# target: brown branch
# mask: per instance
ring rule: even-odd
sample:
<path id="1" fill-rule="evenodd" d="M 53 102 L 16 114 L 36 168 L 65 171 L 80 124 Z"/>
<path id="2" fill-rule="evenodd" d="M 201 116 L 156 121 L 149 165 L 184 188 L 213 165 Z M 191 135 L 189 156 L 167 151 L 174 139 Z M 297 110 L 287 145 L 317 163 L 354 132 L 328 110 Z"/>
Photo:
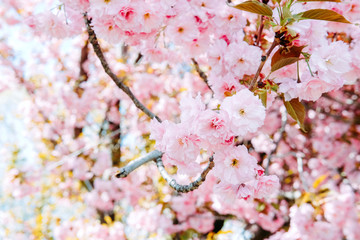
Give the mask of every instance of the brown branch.
<path id="1" fill-rule="evenodd" d="M 249 86 L 249 89 L 252 91 L 262 70 L 264 65 L 266 62 L 271 53 L 274 49 L 279 43 L 277 38 L 275 38 L 274 41 L 271 46 L 268 50 L 266 54 L 261 57 L 261 62 L 256 73 Z"/>
<path id="2" fill-rule="evenodd" d="M 178 192 L 181 192 L 186 193 L 192 191 L 196 189 L 205 181 L 206 177 L 209 172 L 214 166 L 214 164 L 213 157 L 210 157 L 208 166 L 204 169 L 200 176 L 193 182 L 187 185 L 181 185 L 176 182 L 176 180 L 171 177 L 167 172 L 163 164 L 161 157 L 160 157 L 156 159 L 156 164 L 160 173 L 164 179 L 168 182 L 169 186 L 171 187 Z"/>
<path id="3" fill-rule="evenodd" d="M 83 81 L 87 81 L 88 78 L 88 74 L 83 65 L 88 59 L 88 42 L 86 39 L 85 44 L 81 50 L 81 54 L 80 61 L 79 65 L 80 69 L 79 77 L 81 82 Z"/>
<path id="4" fill-rule="evenodd" d="M 134 60 L 134 64 L 138 64 L 139 63 L 143 56 L 141 53 L 139 53 L 135 61 Z"/>
<path id="5" fill-rule="evenodd" d="M 207 75 L 201 70 L 197 61 L 193 58 L 191 59 L 194 65 L 196 70 L 200 77 L 201 78 L 202 78 L 205 83 L 211 91 L 213 93 L 214 93 L 209 84 L 208 81 Z"/>
<path id="6" fill-rule="evenodd" d="M 262 33 L 264 26 L 264 20 L 263 22 L 264 16 L 261 16 L 259 30 L 257 36 L 256 42 L 255 45 L 258 46 L 259 46 L 261 38 Z"/>
<path id="7" fill-rule="evenodd" d="M 113 166 L 116 166 L 120 164 L 121 160 L 121 119 L 120 117 L 119 124 L 117 124 L 109 120 L 108 119 L 108 124 L 109 124 L 108 128 L 110 132 L 119 132 L 119 133 L 111 137 L 111 143 L 112 145 L 111 150 L 111 154 L 112 162 Z M 120 108 L 120 100 L 115 100 L 117 101 L 113 104 L 116 108 L 118 112 Z M 111 108 L 111 105 L 108 107 Z"/>
<path id="8" fill-rule="evenodd" d="M 81 98 L 84 91 L 84 88 L 80 86 L 80 84 L 87 81 L 88 79 L 88 73 L 85 69 L 84 67 L 84 63 L 88 60 L 88 52 L 89 54 L 88 47 L 88 41 L 86 40 L 84 45 L 81 50 L 80 60 L 79 65 L 80 70 L 79 73 L 79 78 L 76 80 L 75 85 L 73 91 L 76 93 L 79 98 Z M 75 127 L 74 130 L 74 138 L 78 138 L 84 129 L 81 127 Z"/>
<path id="9" fill-rule="evenodd" d="M 99 59 L 104 70 L 107 74 L 121 90 L 126 93 L 138 109 L 145 113 L 147 115 L 152 119 L 155 118 L 161 123 L 161 119 L 153 113 L 147 108 L 137 99 L 128 86 L 127 86 L 123 83 L 123 79 L 119 79 L 113 72 L 110 68 L 109 64 L 107 62 L 99 44 L 95 33 L 90 24 L 91 24 L 91 19 L 87 19 L 87 14 L 85 13 L 84 15 L 85 23 L 87 27 L 87 31 L 89 35 L 89 42 L 92 44 L 94 51 Z"/>

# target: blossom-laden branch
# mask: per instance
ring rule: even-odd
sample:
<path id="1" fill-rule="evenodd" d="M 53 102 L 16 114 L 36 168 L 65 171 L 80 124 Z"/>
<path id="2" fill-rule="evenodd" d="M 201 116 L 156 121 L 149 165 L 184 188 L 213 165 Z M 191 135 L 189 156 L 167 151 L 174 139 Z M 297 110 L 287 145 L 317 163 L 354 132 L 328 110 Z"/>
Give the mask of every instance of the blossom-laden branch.
<path id="1" fill-rule="evenodd" d="M 186 193 L 192 191 L 196 189 L 205 181 L 206 177 L 209 172 L 215 165 L 213 160 L 213 156 L 211 157 L 210 157 L 208 166 L 204 169 L 200 176 L 193 182 L 187 185 L 181 185 L 176 182 L 176 180 L 171 177 L 166 170 L 162 161 L 161 157 L 157 158 L 156 160 L 156 164 L 160 173 L 164 179 L 168 182 L 169 186 L 171 187 L 178 192 L 181 192 Z"/>
<path id="2" fill-rule="evenodd" d="M 128 86 L 127 86 L 123 83 L 123 79 L 120 79 L 114 74 L 105 58 L 105 57 L 98 42 L 96 35 L 90 24 L 91 24 L 91 19 L 88 19 L 86 12 L 84 15 L 85 22 L 87 27 L 87 31 L 89 36 L 89 42 L 92 44 L 94 51 L 99 59 L 104 70 L 107 74 L 114 82 L 118 87 L 126 93 L 133 102 L 138 109 L 142 111 L 152 119 L 155 118 L 161 123 L 161 119 L 153 113 L 147 108 L 137 99 Z"/>
<path id="3" fill-rule="evenodd" d="M 133 161 L 132 161 L 126 166 L 120 169 L 114 176 L 118 178 L 123 178 L 127 177 L 130 173 L 142 165 L 147 163 L 153 160 L 156 160 L 156 164 L 161 175 L 168 183 L 170 187 L 171 187 L 178 192 L 186 193 L 194 190 L 198 188 L 206 179 L 207 175 L 214 166 L 213 157 L 210 157 L 208 166 L 204 169 L 200 176 L 193 182 L 187 185 L 181 185 L 176 182 L 176 180 L 171 177 L 166 170 L 163 163 L 161 158 L 163 153 L 157 150 L 155 150 Z"/>
<path id="4" fill-rule="evenodd" d="M 142 165 L 150 161 L 160 158 L 163 154 L 163 153 L 157 150 L 155 150 L 137 159 L 132 161 L 127 165 L 119 170 L 115 175 L 115 177 L 119 178 L 123 178 L 127 177 L 130 173 Z"/>
<path id="5" fill-rule="evenodd" d="M 268 50 L 266 54 L 261 57 L 261 62 L 254 77 L 251 82 L 248 89 L 253 90 L 254 87 L 256 82 L 257 82 L 257 78 L 258 78 L 265 64 L 271 53 L 275 48 L 275 47 L 279 45 L 278 38 L 275 38 L 272 44 Z"/>
<path id="6" fill-rule="evenodd" d="M 128 176 L 129 174 L 140 166 L 152 160 L 156 159 L 156 163 L 159 171 L 162 176 L 169 184 L 172 188 L 179 192 L 188 192 L 192 191 L 200 186 L 205 180 L 208 173 L 214 166 L 213 157 L 211 157 L 209 161 L 209 165 L 206 167 L 197 180 L 187 185 L 181 185 L 177 184 L 175 180 L 171 178 L 169 174 L 165 170 L 161 157 L 163 153 L 157 150 L 154 150 L 146 155 L 135 160 L 131 162 L 126 166 L 120 169 L 115 175 L 118 178 L 123 178 Z M 142 111 L 152 119 L 155 118 L 161 123 L 161 119 L 144 106 L 135 96 L 131 91 L 129 87 L 124 84 L 122 79 L 119 79 L 112 71 L 103 53 L 99 44 L 95 33 L 91 26 L 91 19 L 87 19 L 87 14 L 84 14 L 84 17 L 89 37 L 89 41 L 92 45 L 95 52 L 101 63 L 104 70 L 108 75 L 120 89 L 124 91 L 130 98 L 138 109 Z M 200 69 L 197 62 L 193 59 L 194 64 L 196 69 L 200 76 L 210 88 L 208 84 L 207 77 Z"/>
<path id="7" fill-rule="evenodd" d="M 214 93 L 208 82 L 208 79 L 206 74 L 201 70 L 197 61 L 193 58 L 191 59 L 195 67 L 195 69 L 199 75 L 202 80 L 203 78 L 203 80 L 211 91 L 213 93 Z"/>

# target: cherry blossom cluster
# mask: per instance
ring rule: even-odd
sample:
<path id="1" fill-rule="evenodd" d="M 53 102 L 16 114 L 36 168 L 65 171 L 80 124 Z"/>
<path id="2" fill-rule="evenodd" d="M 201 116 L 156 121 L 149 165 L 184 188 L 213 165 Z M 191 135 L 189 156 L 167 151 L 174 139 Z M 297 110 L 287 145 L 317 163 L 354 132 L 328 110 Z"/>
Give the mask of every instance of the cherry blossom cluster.
<path id="1" fill-rule="evenodd" d="M 254 133 L 263 124 L 265 117 L 265 109 L 259 98 L 255 96 L 248 89 L 244 89 L 233 95 L 224 99 L 220 105 L 219 110 L 206 109 L 205 105 L 202 101 L 199 94 L 195 99 L 190 96 L 184 96 L 180 102 L 181 115 L 180 116 L 181 122 L 177 124 L 167 121 L 160 123 L 153 119 L 152 123 L 151 138 L 156 140 L 156 148 L 165 153 L 166 163 L 174 165 L 178 168 L 178 174 L 194 175 L 200 172 L 201 168 L 200 164 L 202 159 L 200 155 L 200 151 L 206 151 L 207 155 L 214 155 L 215 168 L 213 174 L 221 180 L 219 186 L 223 191 L 227 191 L 238 198 L 248 198 L 254 196 L 260 198 L 264 197 L 268 193 L 275 192 L 279 185 L 279 179 L 275 176 L 263 176 L 264 171 L 262 167 L 257 164 L 257 160 L 249 154 L 247 148 L 243 145 L 235 144 L 235 140 L 243 137 L 248 133 Z"/>

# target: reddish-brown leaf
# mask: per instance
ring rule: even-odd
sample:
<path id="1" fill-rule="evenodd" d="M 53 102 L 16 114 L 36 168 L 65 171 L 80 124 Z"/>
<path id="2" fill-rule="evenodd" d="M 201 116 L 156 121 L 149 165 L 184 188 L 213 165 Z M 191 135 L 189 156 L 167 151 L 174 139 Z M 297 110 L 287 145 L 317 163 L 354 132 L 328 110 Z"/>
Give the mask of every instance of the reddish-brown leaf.
<path id="1" fill-rule="evenodd" d="M 304 124 L 306 114 L 305 109 L 305 108 L 298 98 L 287 101 L 284 100 L 284 104 L 290 116 L 295 120 L 296 120 L 300 127 L 302 131 L 306 132 Z"/>
<path id="2" fill-rule="evenodd" d="M 272 72 L 277 70 L 283 67 L 294 63 L 300 60 L 301 60 L 300 56 L 302 49 L 306 46 L 294 46 L 287 50 L 283 48 L 278 49 L 273 56 L 271 62 L 271 70 Z"/>

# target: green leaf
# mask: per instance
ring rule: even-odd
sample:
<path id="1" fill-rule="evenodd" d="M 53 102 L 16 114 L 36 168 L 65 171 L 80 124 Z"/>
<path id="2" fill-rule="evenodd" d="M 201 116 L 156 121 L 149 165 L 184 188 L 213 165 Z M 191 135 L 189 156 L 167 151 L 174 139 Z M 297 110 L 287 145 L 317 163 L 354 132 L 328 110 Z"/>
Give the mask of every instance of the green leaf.
<path id="1" fill-rule="evenodd" d="M 261 15 L 272 17 L 273 13 L 271 8 L 267 5 L 263 3 L 259 2 L 255 0 L 251 0 L 239 4 L 233 7 L 244 11 L 245 11 L 258 14 Z"/>
<path id="2" fill-rule="evenodd" d="M 293 17 L 292 16 L 290 9 L 291 8 L 285 7 L 283 9 L 283 18 L 286 19 Z"/>
<path id="3" fill-rule="evenodd" d="M 341 0 L 299 0 L 296 2 L 341 2 Z"/>
<path id="4" fill-rule="evenodd" d="M 265 90 L 260 90 L 258 94 L 259 97 L 264 107 L 266 108 L 267 104 L 267 91 Z"/>
<path id="5" fill-rule="evenodd" d="M 305 113 L 305 108 L 299 100 L 298 98 L 287 101 L 284 100 L 284 104 L 288 113 L 299 125 L 302 131 L 307 132 L 305 129 L 304 123 L 306 112 Z"/>
<path id="6" fill-rule="evenodd" d="M 313 9 L 298 14 L 296 15 L 301 16 L 302 19 L 309 19 L 320 20 L 337 22 L 344 23 L 351 23 L 340 14 L 334 11 L 326 9 Z"/>

